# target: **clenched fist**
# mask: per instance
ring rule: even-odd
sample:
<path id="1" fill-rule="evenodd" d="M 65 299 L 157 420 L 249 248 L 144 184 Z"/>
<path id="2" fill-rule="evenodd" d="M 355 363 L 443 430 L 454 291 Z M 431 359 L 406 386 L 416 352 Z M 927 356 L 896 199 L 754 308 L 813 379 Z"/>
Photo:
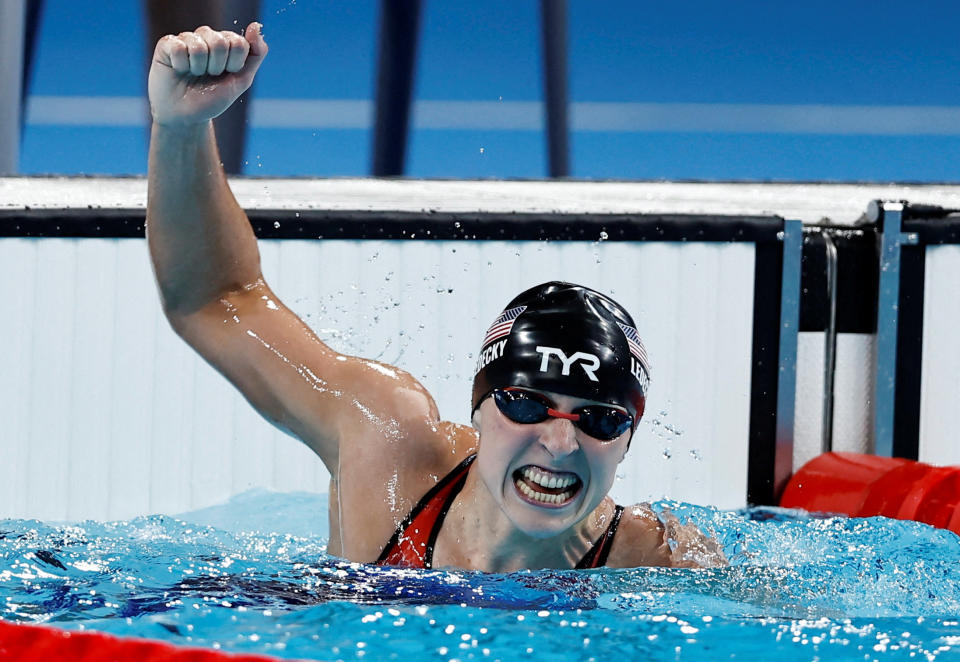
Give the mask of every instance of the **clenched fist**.
<path id="1" fill-rule="evenodd" d="M 160 39 L 155 49 L 148 82 L 150 106 L 154 122 L 165 125 L 186 125 L 202 123 L 220 115 L 252 84 L 255 74 L 268 51 L 259 23 L 250 23 L 242 35 L 229 31 L 216 31 L 206 26 L 174 36 L 168 35 Z"/>

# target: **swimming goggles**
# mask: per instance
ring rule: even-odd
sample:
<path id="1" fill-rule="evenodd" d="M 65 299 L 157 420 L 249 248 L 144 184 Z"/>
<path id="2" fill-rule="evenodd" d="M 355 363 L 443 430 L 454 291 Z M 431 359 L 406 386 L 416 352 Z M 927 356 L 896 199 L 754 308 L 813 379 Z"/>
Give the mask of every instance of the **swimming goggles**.
<path id="1" fill-rule="evenodd" d="M 500 412 L 511 421 L 522 424 L 531 424 L 543 422 L 550 418 L 562 418 L 572 421 L 573 425 L 591 437 L 603 441 L 613 441 L 631 428 L 634 419 L 628 413 L 612 407 L 603 405 L 588 405 L 575 409 L 570 413 L 561 412 L 553 408 L 553 403 L 538 393 L 512 387 L 494 390 L 492 395 Z"/>

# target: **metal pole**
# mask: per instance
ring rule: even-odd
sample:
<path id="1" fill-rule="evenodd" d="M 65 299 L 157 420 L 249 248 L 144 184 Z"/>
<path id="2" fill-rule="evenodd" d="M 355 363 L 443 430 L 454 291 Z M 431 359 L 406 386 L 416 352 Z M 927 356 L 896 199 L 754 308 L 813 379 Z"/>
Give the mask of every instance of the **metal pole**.
<path id="1" fill-rule="evenodd" d="M 24 34 L 26 15 L 26 0 L 4 0 L 0 5 L 0 60 L 3 64 L 0 68 L 0 174 L 15 174 L 19 167 L 19 155 L 21 116 L 21 96 L 24 50 Z"/>
<path id="2" fill-rule="evenodd" d="M 828 232 L 824 230 L 821 234 L 824 240 L 826 253 L 827 289 L 829 303 L 828 320 L 825 338 L 824 367 L 824 388 L 822 408 L 822 421 L 821 452 L 828 452 L 832 450 L 832 439 L 837 330 L 836 320 L 837 308 L 837 276 L 838 268 L 836 247 Z"/>
<path id="3" fill-rule="evenodd" d="M 399 176 L 404 174 L 406 149 L 421 5 L 420 0 L 381 0 L 379 51 L 372 174 L 376 176 Z"/>
<path id="4" fill-rule="evenodd" d="M 875 455 L 893 457 L 897 350 L 900 278 L 901 245 L 916 244 L 916 235 L 906 235 L 901 232 L 905 202 L 883 202 L 873 201 L 868 208 L 868 219 L 880 223 L 882 232 L 879 262 L 879 283 L 877 321 L 875 394 L 874 401 L 874 429 Z"/>
<path id="5" fill-rule="evenodd" d="M 795 410 L 797 357 L 800 305 L 802 249 L 803 245 L 803 223 L 798 220 L 785 220 L 783 234 L 783 253 L 781 287 L 779 350 L 779 363 L 776 418 L 776 446 L 774 468 L 774 496 L 778 499 L 792 473 Z"/>
<path id="6" fill-rule="evenodd" d="M 549 175 L 554 178 L 570 176 L 568 136 L 567 46 L 567 0 L 541 0 L 541 10 L 543 41 L 547 136 L 548 140 Z"/>

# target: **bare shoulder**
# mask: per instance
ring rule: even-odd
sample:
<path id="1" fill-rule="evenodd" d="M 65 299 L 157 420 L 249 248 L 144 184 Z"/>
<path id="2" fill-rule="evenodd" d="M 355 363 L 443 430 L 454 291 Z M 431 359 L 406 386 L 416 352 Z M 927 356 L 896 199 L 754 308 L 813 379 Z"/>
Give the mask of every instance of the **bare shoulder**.
<path id="1" fill-rule="evenodd" d="M 469 454 L 476 446 L 476 433 L 471 427 L 442 420 L 433 396 L 414 376 L 402 369 L 375 361 L 356 357 L 340 357 L 336 380 L 341 394 L 339 430 L 340 468 L 349 463 L 362 462 L 369 468 L 380 463 L 392 470 L 405 469 L 422 472 L 442 470 Z"/>
<path id="2" fill-rule="evenodd" d="M 692 522 L 682 523 L 669 510 L 659 515 L 646 503 L 625 507 L 607 565 L 613 567 L 663 566 L 665 567 L 704 568 L 727 566 L 727 561 L 719 542 L 702 531 Z"/>
<path id="3" fill-rule="evenodd" d="M 341 549 L 334 552 L 354 560 L 372 562 L 379 556 L 390 537 L 423 497 L 452 470 L 476 449 L 477 436 L 472 427 L 443 421 L 406 420 L 396 436 L 375 434 L 368 428 L 358 428 L 356 436 L 342 439 L 338 470 L 335 477 L 338 498 L 337 507 Z"/>
<path id="4" fill-rule="evenodd" d="M 663 566 L 669 564 L 669 556 L 663 552 L 664 528 L 658 517 L 648 504 L 643 503 L 625 507 L 617 531 L 613 546 L 607 561 L 607 566 L 614 567 Z"/>

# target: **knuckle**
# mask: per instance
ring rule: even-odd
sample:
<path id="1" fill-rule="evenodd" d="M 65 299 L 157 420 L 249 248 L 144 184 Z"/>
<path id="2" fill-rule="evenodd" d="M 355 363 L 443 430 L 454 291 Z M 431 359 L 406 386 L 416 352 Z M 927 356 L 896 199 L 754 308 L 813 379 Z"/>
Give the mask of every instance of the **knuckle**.
<path id="1" fill-rule="evenodd" d="M 180 35 L 180 40 L 188 50 L 192 52 L 196 50 L 197 46 L 197 40 L 193 33 L 189 33 L 185 35 Z"/>
<path id="2" fill-rule="evenodd" d="M 226 51 L 230 44 L 219 34 L 215 33 L 208 38 L 207 43 L 210 50 L 222 51 Z"/>

